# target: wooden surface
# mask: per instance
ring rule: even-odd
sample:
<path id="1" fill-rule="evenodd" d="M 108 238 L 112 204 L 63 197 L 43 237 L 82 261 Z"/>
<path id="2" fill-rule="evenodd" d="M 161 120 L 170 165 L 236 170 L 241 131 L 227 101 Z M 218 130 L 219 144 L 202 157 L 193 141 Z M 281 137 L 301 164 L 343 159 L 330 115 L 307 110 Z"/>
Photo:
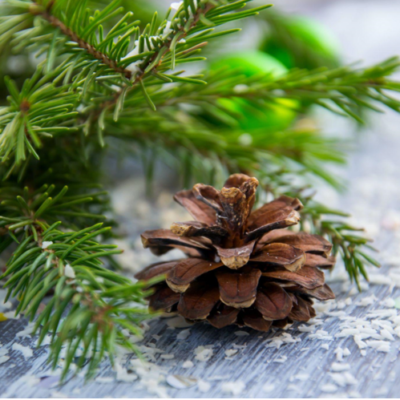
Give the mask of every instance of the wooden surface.
<path id="1" fill-rule="evenodd" d="M 82 375 L 67 379 L 65 385 L 57 386 L 57 372 L 52 374 L 46 364 L 47 346 L 32 350 L 34 355 L 25 358 L 15 343 L 31 348 L 37 339 L 21 335 L 27 323 L 24 319 L 0 322 L 0 361 L 5 354 L 11 358 L 0 365 L 0 396 L 5 397 L 153 397 L 161 396 L 180 397 L 229 397 L 240 394 L 245 397 L 398 397 L 400 393 L 400 313 L 396 307 L 400 307 L 400 190 L 399 179 L 400 117 L 389 113 L 386 117 L 375 119 L 371 131 L 360 134 L 349 167 L 341 173 L 348 182 L 348 192 L 340 196 L 327 189 L 321 188 L 320 198 L 329 205 L 351 211 L 355 222 L 366 227 L 375 239 L 383 266 L 379 271 L 371 271 L 372 282 L 360 295 L 343 280 L 342 265 L 338 265 L 332 285 L 338 299 L 327 306 L 318 306 L 319 312 L 314 324 L 295 325 L 285 331 L 278 330 L 263 334 L 246 329 L 230 328 L 219 330 L 201 324 L 183 328 L 170 329 L 171 319 L 160 319 L 151 321 L 145 338 L 140 344 L 150 363 L 147 370 L 134 364 L 130 375 L 124 376 L 125 369 L 134 357 L 128 354 L 118 360 L 122 367 L 118 375 L 107 361 L 103 362 L 96 379 L 85 385 Z M 400 27 L 390 26 L 400 8 L 391 2 L 352 2 L 330 2 L 308 12 L 334 27 L 337 15 L 344 15 L 345 24 L 336 27 L 348 58 L 354 59 L 356 37 L 363 44 L 365 58 L 372 61 L 396 52 L 395 44 L 387 41 L 388 37 L 400 37 Z M 119 185 L 116 191 L 117 210 L 124 215 L 135 207 L 131 200 L 122 197 L 138 184 L 134 182 Z M 147 254 L 134 247 L 124 254 L 124 261 L 140 267 L 149 262 Z M 146 219 L 137 217 L 122 227 L 129 233 L 129 243 L 135 243 L 138 231 L 146 227 Z M 326 123 L 332 134 L 352 127 L 341 121 L 328 119 Z M 366 45 L 369 21 L 374 21 L 374 15 L 381 23 L 379 31 L 373 32 L 370 47 Z M 177 390 L 174 375 L 192 378 L 187 388 Z M 199 346 L 209 346 L 212 350 L 212 357 L 206 361 L 199 360 L 205 351 L 195 354 Z M 152 209 L 135 211 L 140 214 L 152 213 Z M 228 358 L 225 351 L 239 350 Z M 340 361 L 341 350 L 346 353 Z"/>

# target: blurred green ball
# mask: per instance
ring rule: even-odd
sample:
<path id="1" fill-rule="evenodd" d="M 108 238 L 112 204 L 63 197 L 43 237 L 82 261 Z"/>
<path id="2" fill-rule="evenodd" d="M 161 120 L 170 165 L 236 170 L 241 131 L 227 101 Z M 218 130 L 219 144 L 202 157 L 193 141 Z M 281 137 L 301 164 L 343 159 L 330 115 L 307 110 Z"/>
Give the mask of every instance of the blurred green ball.
<path id="1" fill-rule="evenodd" d="M 295 67 L 312 69 L 322 66 L 333 67 L 339 65 L 340 46 L 334 34 L 322 24 L 312 19 L 304 17 L 291 17 L 276 21 L 274 27 L 262 44 L 260 49 L 278 60 L 289 69 Z"/>
<path id="2" fill-rule="evenodd" d="M 238 97 L 233 99 L 229 99 L 223 98 L 218 100 L 219 105 L 232 113 L 240 116 L 237 121 L 240 128 L 245 131 L 260 129 L 271 131 L 283 130 L 289 127 L 295 118 L 297 114 L 295 110 L 298 106 L 298 102 L 294 100 L 280 98 L 276 99 L 276 102 L 268 105 L 262 103 L 258 104 L 251 101 Z M 253 51 L 246 51 L 226 55 L 213 62 L 210 69 L 215 70 L 229 66 L 229 69 L 237 69 L 239 74 L 251 77 L 259 73 L 271 73 L 273 78 L 277 78 L 287 72 L 286 67 L 280 62 L 273 57 L 262 52 L 257 50 Z"/>

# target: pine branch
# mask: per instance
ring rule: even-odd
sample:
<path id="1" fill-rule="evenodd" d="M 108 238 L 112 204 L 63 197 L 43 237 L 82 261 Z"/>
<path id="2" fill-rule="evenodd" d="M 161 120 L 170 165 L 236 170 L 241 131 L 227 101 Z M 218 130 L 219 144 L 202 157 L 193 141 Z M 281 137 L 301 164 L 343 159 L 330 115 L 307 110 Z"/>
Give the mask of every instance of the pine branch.
<path id="1" fill-rule="evenodd" d="M 304 196 L 304 192 L 310 188 L 300 187 L 294 189 L 293 185 L 288 189 L 280 182 L 268 187 L 264 186 L 268 192 L 272 192 L 275 196 L 285 194 L 299 198 L 305 206 L 301 213 L 301 218 L 300 225 L 302 230 L 321 235 L 325 237 L 333 244 L 332 255 L 335 257 L 339 255 L 343 261 L 346 270 L 349 276 L 351 282 L 355 282 L 360 292 L 361 291 L 360 280 L 360 275 L 367 281 L 369 280 L 366 266 L 380 267 L 380 263 L 372 256 L 370 255 L 371 251 L 376 252 L 375 248 L 371 246 L 372 240 L 363 234 L 364 229 L 355 227 L 348 223 L 346 220 L 350 215 L 342 211 L 329 208 L 313 200 L 313 194 Z"/>
<path id="2" fill-rule="evenodd" d="M 398 57 L 393 57 L 366 68 L 355 68 L 351 65 L 333 69 L 321 68 L 312 71 L 294 69 L 287 74 L 276 79 L 270 74 L 261 74 L 249 78 L 239 69 L 232 70 L 227 67 L 211 72 L 203 78 L 209 83 L 203 87 L 196 86 L 190 83 L 183 84 L 173 90 L 173 95 L 163 90 L 152 96 L 157 107 L 172 106 L 181 103 L 193 104 L 197 106 L 205 104 L 221 109 L 217 101 L 222 98 L 240 98 L 254 102 L 254 107 L 267 107 L 282 98 L 296 100 L 308 106 L 314 104 L 325 108 L 337 114 L 353 118 L 360 122 L 359 110 L 364 109 L 381 112 L 380 104 L 399 112 L 400 108 L 400 101 L 388 94 L 388 92 L 399 93 L 400 89 L 399 82 L 387 78 L 398 70 L 400 66 L 400 61 Z M 231 110 L 225 109 L 226 114 L 232 114 Z"/>
<path id="3" fill-rule="evenodd" d="M 18 298 L 20 302 L 15 314 L 23 313 L 32 321 L 36 319 L 35 331 L 40 330 L 39 345 L 48 333 L 51 333 L 50 360 L 54 369 L 64 357 L 62 379 L 66 376 L 72 361 L 76 359 L 78 369 L 87 365 L 87 377 L 91 377 L 106 353 L 112 362 L 117 345 L 125 347 L 132 351 L 138 352 L 136 348 L 122 331 L 126 330 L 135 335 L 141 335 L 140 322 L 150 317 L 143 305 L 143 298 L 149 294 L 141 283 L 133 283 L 128 279 L 103 267 L 100 260 L 122 252 L 112 245 L 99 243 L 93 239 L 107 232 L 110 228 L 97 224 L 87 228 L 67 232 L 59 229 L 60 222 L 55 222 L 50 226 L 46 218 L 53 219 L 56 214 L 64 215 L 62 209 L 87 202 L 88 198 L 65 199 L 66 187 L 52 199 L 44 189 L 32 192 L 25 188 L 22 196 L 16 195 L 20 189 L 11 187 L 1 189 L 2 201 L 0 205 L 0 254 L 16 242 L 17 246 L 7 265 L 7 269 L 0 279 L 7 279 L 5 286 L 8 290 L 7 299 L 11 296 Z M 52 296 L 44 308 L 43 301 L 50 292 Z M 61 349 L 67 344 L 67 349 L 64 356 Z M 81 212 L 80 217 L 89 217 L 85 213 Z"/>

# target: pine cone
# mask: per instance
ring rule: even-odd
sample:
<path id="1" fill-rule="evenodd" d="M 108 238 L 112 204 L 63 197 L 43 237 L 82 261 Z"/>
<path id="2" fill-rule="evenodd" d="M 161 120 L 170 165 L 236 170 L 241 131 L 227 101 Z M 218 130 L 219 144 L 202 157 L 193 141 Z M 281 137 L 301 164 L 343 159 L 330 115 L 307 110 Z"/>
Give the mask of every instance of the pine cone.
<path id="1" fill-rule="evenodd" d="M 282 196 L 252 212 L 258 180 L 242 174 L 236 174 L 229 177 L 221 191 L 207 185 L 197 184 L 191 190 L 178 192 L 173 198 L 190 213 L 196 221 L 173 224 L 170 230 L 160 230 L 146 231 L 142 236 L 143 246 L 149 248 L 154 254 L 161 255 L 174 248 L 182 250 L 189 258 L 153 264 L 136 275 L 139 280 L 148 280 L 161 274 L 166 274 L 166 281 L 156 285 L 150 299 L 150 308 L 169 312 L 176 311 L 190 321 L 206 320 L 215 327 L 221 328 L 231 324 L 244 325 L 265 332 L 273 325 L 281 327 L 294 321 L 306 321 L 315 316 L 311 298 L 322 300 L 334 299 L 334 294 L 324 282 L 324 274 L 319 268 L 332 268 L 335 260 L 329 256 L 332 245 L 322 237 L 303 232 L 297 233 L 284 229 L 299 222 L 302 205 L 298 199 Z"/>

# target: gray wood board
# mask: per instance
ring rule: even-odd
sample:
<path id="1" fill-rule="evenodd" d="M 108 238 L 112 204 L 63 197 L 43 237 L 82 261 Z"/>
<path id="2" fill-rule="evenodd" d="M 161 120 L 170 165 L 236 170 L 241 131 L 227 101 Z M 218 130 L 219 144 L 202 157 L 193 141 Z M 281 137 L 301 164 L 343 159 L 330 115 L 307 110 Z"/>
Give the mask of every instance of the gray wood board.
<path id="1" fill-rule="evenodd" d="M 372 284 L 360 295 L 342 282 L 332 283 L 332 287 L 338 295 L 333 314 L 320 312 L 318 317 L 324 322 L 314 330 L 325 330 L 331 340 L 318 339 L 310 332 L 302 332 L 296 324 L 287 331 L 278 330 L 263 334 L 246 329 L 241 330 L 250 333 L 245 336 L 237 336 L 235 327 L 218 330 L 204 324 L 192 325 L 188 339 L 180 340 L 176 338 L 182 329 L 168 329 L 167 319 L 158 319 L 150 322 L 150 328 L 141 344 L 148 347 L 155 346 L 166 354 L 174 354 L 174 359 L 164 359 L 157 353 L 151 363 L 166 370 L 157 377 L 161 379 L 174 374 L 203 380 L 211 384 L 209 392 L 201 392 L 197 383 L 186 389 L 175 389 L 162 381 L 158 384 L 170 397 L 230 397 L 233 393 L 224 391 L 226 382 L 241 382 L 246 386 L 240 394 L 245 397 L 322 397 L 326 396 L 369 397 L 400 397 L 400 338 L 394 334 L 394 340 L 384 340 L 391 345 L 387 353 L 367 346 L 364 357 L 352 337 L 337 337 L 345 320 L 341 312 L 361 319 L 373 310 L 385 310 L 381 302 L 387 298 L 396 299 L 400 297 L 400 288 L 394 284 Z M 368 226 L 376 240 L 383 266 L 374 280 L 395 276 L 400 266 L 399 240 L 400 210 L 399 160 L 400 136 L 398 132 L 399 117 L 390 114 L 384 119 L 376 119 L 374 128 L 360 136 L 356 151 L 351 157 L 349 166 L 343 173 L 348 180 L 348 192 L 340 197 L 328 190 L 322 189 L 320 196 L 327 204 L 351 211 L 357 223 Z M 0 349 L 8 348 L 10 360 L 0 365 L 0 396 L 5 397 L 49 397 L 53 396 L 86 397 L 152 397 L 157 395 L 143 385 L 143 378 L 130 383 L 102 380 L 95 380 L 85 384 L 82 376 L 69 377 L 63 386 L 54 386 L 57 378 L 44 378 L 39 383 L 29 376 L 46 377 L 50 375 L 47 363 L 48 346 L 33 350 L 33 356 L 25 359 L 20 351 L 11 348 L 14 342 L 33 348 L 35 338 L 14 336 L 28 324 L 22 319 L 2 322 L 0 326 Z M 349 60 L 352 56 L 357 36 L 366 50 L 374 49 L 364 57 L 371 60 L 395 53 L 396 49 L 386 39 L 400 34 L 387 26 L 398 13 L 399 5 L 392 1 L 364 2 L 351 1 L 347 2 L 326 2 L 310 12 L 335 28 L 336 16 L 346 16 L 347 25 L 336 28 Z M 351 377 L 341 386 L 334 378 L 334 363 L 348 364 Z M 208 361 L 197 361 L 194 352 L 197 346 L 212 345 L 213 355 Z M 283 343 L 280 348 L 268 347 L 268 340 L 281 336 L 282 332 L 290 334 L 295 343 Z M 135 242 L 139 230 L 147 227 L 144 220 L 124 226 L 131 240 Z M 380 31 L 368 34 L 368 22 L 375 17 L 387 22 Z M 109 363 L 104 361 L 99 371 L 98 377 L 116 377 Z M 331 133 L 349 130 L 349 126 L 337 120 L 332 121 Z M 348 349 L 352 353 L 341 361 L 337 360 L 337 348 Z M 243 346 L 234 357 L 226 358 L 225 351 L 234 348 L 234 344 Z M 376 301 L 365 307 L 358 306 L 359 301 L 376 295 Z M 187 369 L 181 365 L 189 359 L 195 365 Z M 370 48 L 365 44 L 373 34 L 374 40 Z M 346 44 L 348 37 L 352 45 Z M 393 311 L 397 308 L 385 308 Z"/>

